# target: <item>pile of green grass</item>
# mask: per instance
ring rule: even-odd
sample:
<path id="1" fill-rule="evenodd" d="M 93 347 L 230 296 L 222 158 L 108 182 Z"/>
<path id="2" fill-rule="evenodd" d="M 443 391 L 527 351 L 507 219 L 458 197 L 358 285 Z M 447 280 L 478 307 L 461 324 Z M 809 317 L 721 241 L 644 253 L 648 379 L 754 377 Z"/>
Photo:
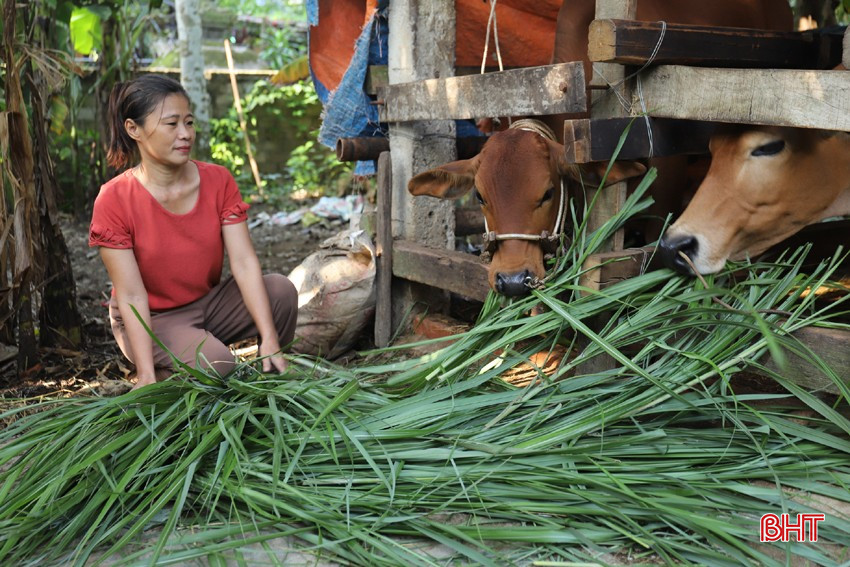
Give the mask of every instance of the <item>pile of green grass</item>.
<path id="1" fill-rule="evenodd" d="M 850 422 L 847 418 L 848 387 L 790 333 L 815 323 L 847 327 L 835 321 L 844 309 L 842 300 L 822 308 L 807 290 L 828 284 L 837 259 L 802 274 L 803 249 L 774 264 L 740 265 L 705 282 L 679 277 L 667 270 L 651 272 L 591 294 L 579 286 L 582 260 L 631 215 L 647 206 L 641 197 L 651 175 L 619 216 L 591 235 L 580 225 L 548 288 L 506 306 L 490 297 L 475 328 L 430 355 L 389 364 L 340 367 L 319 359 L 295 358 L 286 375 L 267 377 L 247 368 L 226 380 L 191 373 L 111 399 L 53 399 L 0 415 L 11 424 L 0 433 L 0 565 L 83 565 L 105 559 L 122 564 L 182 564 L 199 559 L 257 565 L 246 544 L 266 551 L 263 562 L 280 564 L 272 539 L 288 536 L 322 559 L 355 565 L 443 565 L 450 561 L 431 557 L 423 541 L 441 545 L 460 563 L 501 566 L 512 564 L 565 565 L 645 561 L 708 565 L 782 565 L 792 556 L 831 566 L 849 560 L 850 520 L 825 509 L 822 498 L 850 503 Z M 826 512 L 817 543 L 758 543 L 758 524 L 762 513 Z M 829 399 L 803 390 L 760 362 L 771 356 L 781 366 L 789 352 L 813 361 L 841 394 Z M 506 369 L 565 342 L 578 354 L 525 388 L 516 388 L 498 379 Z M 755 368 L 774 378 L 777 390 L 739 393 L 736 373 Z M 583 363 L 600 353 L 615 359 L 615 369 L 583 374 Z M 548 309 L 532 318 L 526 312 L 540 302 Z M 140 548 L 137 542 L 151 528 L 152 543 Z M 604 316 L 609 323 L 600 329 L 588 323 Z M 810 410 L 803 421 L 796 415 L 801 403 Z"/>

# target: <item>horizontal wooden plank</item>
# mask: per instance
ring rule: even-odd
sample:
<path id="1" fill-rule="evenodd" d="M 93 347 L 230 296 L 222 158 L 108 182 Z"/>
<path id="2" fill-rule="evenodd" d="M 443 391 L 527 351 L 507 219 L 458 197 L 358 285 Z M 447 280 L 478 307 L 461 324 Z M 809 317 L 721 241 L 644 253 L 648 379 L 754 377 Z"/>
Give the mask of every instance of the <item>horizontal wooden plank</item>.
<path id="1" fill-rule="evenodd" d="M 816 71 L 700 68 L 681 66 L 660 66 L 646 71 L 641 78 L 644 105 L 652 116 L 726 122 L 815 128 L 845 131 L 850 130 L 850 71 Z M 639 102 L 634 108 L 643 107 Z"/>
<path id="2" fill-rule="evenodd" d="M 487 266 L 476 256 L 460 252 L 432 248 L 404 240 L 395 240 L 393 247 L 393 275 L 400 278 L 428 285 L 462 295 L 469 298 L 484 301 L 490 289 L 487 279 Z"/>
<path id="3" fill-rule="evenodd" d="M 585 81 L 583 67 L 580 61 L 560 64 L 510 70 L 499 72 L 397 84 L 378 89 L 380 120 L 384 122 L 398 122 L 424 120 L 467 119 L 484 116 L 526 116 L 585 112 L 586 106 Z"/>
<path id="4" fill-rule="evenodd" d="M 364 91 L 370 95 L 377 95 L 378 89 L 387 87 L 389 85 L 388 70 L 388 65 L 370 65 L 367 69 L 366 79 L 364 85 Z M 475 74 L 480 74 L 480 67 L 466 67 L 462 66 L 455 68 L 455 76 L 463 76 Z M 486 72 L 498 72 L 498 67 L 485 67 Z"/>
<path id="5" fill-rule="evenodd" d="M 706 153 L 710 136 L 715 127 L 712 123 L 698 121 L 640 117 L 636 118 L 585 119 L 566 120 L 564 124 L 564 143 L 566 158 L 569 163 L 585 163 L 610 160 L 613 155 L 623 133 L 629 127 L 629 131 L 617 159 L 632 160 L 653 157 Z"/>
<path id="6" fill-rule="evenodd" d="M 625 20 L 595 20 L 590 24 L 588 54 L 591 61 L 636 65 L 642 65 L 651 59 L 654 64 L 692 65 L 722 67 L 803 69 L 829 69 L 840 63 L 842 34 L 836 30 L 812 30 L 804 32 L 787 32 L 674 24 L 664 25 L 660 22 L 644 22 Z"/>
<path id="7" fill-rule="evenodd" d="M 850 384 L 850 350 L 848 346 L 850 342 L 850 333 L 844 330 L 812 327 L 807 327 L 794 332 L 793 336 L 799 340 L 821 358 L 836 374 L 845 383 Z M 832 393 L 838 393 L 838 387 L 816 367 L 804 359 L 792 353 L 786 353 L 786 365 L 781 369 L 769 355 L 765 355 L 761 360 L 762 364 L 794 383 L 807 389 Z"/>

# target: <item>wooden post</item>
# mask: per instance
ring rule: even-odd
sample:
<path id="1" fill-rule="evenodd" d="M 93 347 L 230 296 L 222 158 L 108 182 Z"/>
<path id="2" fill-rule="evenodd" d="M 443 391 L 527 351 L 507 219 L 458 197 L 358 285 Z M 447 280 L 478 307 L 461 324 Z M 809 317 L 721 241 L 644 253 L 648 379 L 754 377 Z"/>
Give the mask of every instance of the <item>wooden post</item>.
<path id="1" fill-rule="evenodd" d="M 623 81 L 626 75 L 625 68 L 621 65 L 602 63 L 593 63 L 593 76 L 590 82 L 592 86 L 613 87 L 605 90 L 595 90 L 590 113 L 592 118 L 616 118 L 628 116 L 630 110 L 623 107 L 621 101 L 631 101 L 631 86 Z M 588 223 L 588 231 L 595 230 L 623 207 L 627 194 L 627 187 L 625 181 L 610 186 L 602 190 L 590 215 Z M 637 0 L 596 0 L 595 19 L 620 19 L 633 20 L 636 16 Z M 611 241 L 605 244 L 600 252 L 622 250 L 624 245 L 624 230 L 619 230 Z M 618 97 L 618 92 L 622 98 Z"/>
<path id="2" fill-rule="evenodd" d="M 234 102 L 243 134 L 245 143 L 247 157 L 252 171 L 253 177 L 259 194 L 262 198 L 264 194 L 256 160 L 253 155 L 251 144 L 246 122 L 241 104 L 241 100 L 235 75 L 234 66 L 229 39 L 225 39 L 224 44 Z"/>
<path id="3" fill-rule="evenodd" d="M 380 348 L 388 346 L 392 337 L 392 260 L 393 246 L 391 213 L 392 209 L 392 187 L 391 156 L 390 152 L 386 151 L 379 155 L 377 167 L 377 204 L 376 233 L 377 272 L 376 293 L 376 306 L 374 332 L 375 345 Z"/>
<path id="4" fill-rule="evenodd" d="M 456 158 L 455 125 L 453 121 L 433 121 L 391 123 L 389 130 L 392 167 L 393 236 L 441 249 L 454 248 L 454 225 L 453 202 L 424 197 L 413 198 L 407 191 L 407 183 L 413 175 Z M 421 80 L 454 76 L 455 36 L 455 11 L 454 0 L 394 0 L 389 6 L 388 77 L 390 85 Z M 393 328 L 397 328 L 412 307 L 421 302 L 433 310 L 445 310 L 448 304 L 448 293 L 399 281 L 393 284 Z"/>
<path id="5" fill-rule="evenodd" d="M 845 32 L 843 44 L 843 56 L 842 60 L 845 68 L 850 69 L 850 27 Z"/>
<path id="6" fill-rule="evenodd" d="M 590 105 L 590 118 L 619 118 L 629 116 L 630 110 L 622 107 L 622 101 L 631 101 L 631 88 L 624 80 L 626 75 L 625 68 L 621 65 L 595 62 L 593 66 L 593 75 L 590 80 L 590 85 L 606 87 L 605 90 L 593 90 L 594 95 Z M 588 217 L 587 226 L 588 232 L 595 230 L 601 226 L 623 207 L 627 196 L 627 186 L 625 182 L 619 182 L 602 189 L 597 189 L 596 201 Z M 633 20 L 636 16 L 636 4 L 638 0 L 596 0 L 595 19 L 620 19 Z M 603 354 L 595 357 L 580 366 L 578 372 L 582 374 L 595 374 L 616 367 L 616 363 L 612 357 Z M 602 245 L 599 252 L 620 251 L 624 249 L 624 230 L 621 229 L 607 242 Z M 604 327 L 606 321 L 599 317 L 590 323 L 592 328 L 597 331 Z M 587 340 L 581 340 L 582 344 L 586 344 Z"/>

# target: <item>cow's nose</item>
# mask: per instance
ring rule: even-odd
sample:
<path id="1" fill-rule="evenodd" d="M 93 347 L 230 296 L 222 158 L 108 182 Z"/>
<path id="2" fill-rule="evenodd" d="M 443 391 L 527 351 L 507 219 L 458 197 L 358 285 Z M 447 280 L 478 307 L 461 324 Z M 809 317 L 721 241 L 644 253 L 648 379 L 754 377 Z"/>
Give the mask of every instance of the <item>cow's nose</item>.
<path id="1" fill-rule="evenodd" d="M 501 273 L 496 274 L 495 279 L 496 291 L 502 295 L 514 297 L 526 295 L 531 291 L 527 284 L 531 277 L 531 273 L 527 270 L 523 271 L 511 274 Z"/>
<path id="2" fill-rule="evenodd" d="M 695 275 L 690 266 L 681 255 L 680 253 L 684 253 L 688 258 L 693 259 L 698 250 L 698 242 L 696 237 L 692 235 L 685 235 L 669 237 L 665 235 L 659 243 L 660 254 L 663 262 L 666 266 L 679 272 L 685 275 Z"/>

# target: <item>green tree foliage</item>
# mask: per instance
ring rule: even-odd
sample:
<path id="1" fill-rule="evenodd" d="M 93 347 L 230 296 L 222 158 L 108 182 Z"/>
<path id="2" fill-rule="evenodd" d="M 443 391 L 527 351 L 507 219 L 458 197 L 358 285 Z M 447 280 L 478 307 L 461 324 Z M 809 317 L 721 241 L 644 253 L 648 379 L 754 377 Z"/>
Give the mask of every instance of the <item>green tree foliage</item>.
<path id="1" fill-rule="evenodd" d="M 850 0 L 843 0 L 839 6 L 836 10 L 836 16 L 838 21 L 844 24 L 850 24 Z"/>
<path id="2" fill-rule="evenodd" d="M 288 155 L 284 175 L 280 178 L 265 178 L 265 192 L 271 199 L 280 200 L 298 190 L 321 194 L 333 190 L 350 178 L 350 166 L 337 160 L 333 152 L 316 142 L 321 106 L 311 82 L 304 80 L 281 88 L 263 80 L 255 83 L 252 89 L 243 99 L 243 106 L 252 139 L 258 139 L 256 133 L 262 122 L 272 119 L 285 123 L 297 143 L 291 147 L 281 147 L 281 154 Z M 252 186 L 249 180 L 250 172 L 246 167 L 243 136 L 235 109 L 231 109 L 227 116 L 212 119 L 212 132 L 211 151 L 214 160 L 230 168 L 245 190 Z"/>
<path id="3" fill-rule="evenodd" d="M 59 3 L 57 10 L 55 47 L 73 55 L 81 62 L 82 74 L 70 76 L 62 97 L 53 107 L 65 106 L 61 113 L 63 120 L 54 119 L 52 126 L 54 135 L 52 139 L 57 176 L 63 200 L 78 216 L 85 216 L 100 185 L 110 174 L 106 167 L 104 149 L 107 134 L 105 116 L 108 93 L 115 82 L 129 79 L 149 52 L 145 39 L 145 33 L 153 16 L 161 5 L 161 0 L 134 2 L 127 0 L 102 0 L 98 2 L 83 1 Z"/>

